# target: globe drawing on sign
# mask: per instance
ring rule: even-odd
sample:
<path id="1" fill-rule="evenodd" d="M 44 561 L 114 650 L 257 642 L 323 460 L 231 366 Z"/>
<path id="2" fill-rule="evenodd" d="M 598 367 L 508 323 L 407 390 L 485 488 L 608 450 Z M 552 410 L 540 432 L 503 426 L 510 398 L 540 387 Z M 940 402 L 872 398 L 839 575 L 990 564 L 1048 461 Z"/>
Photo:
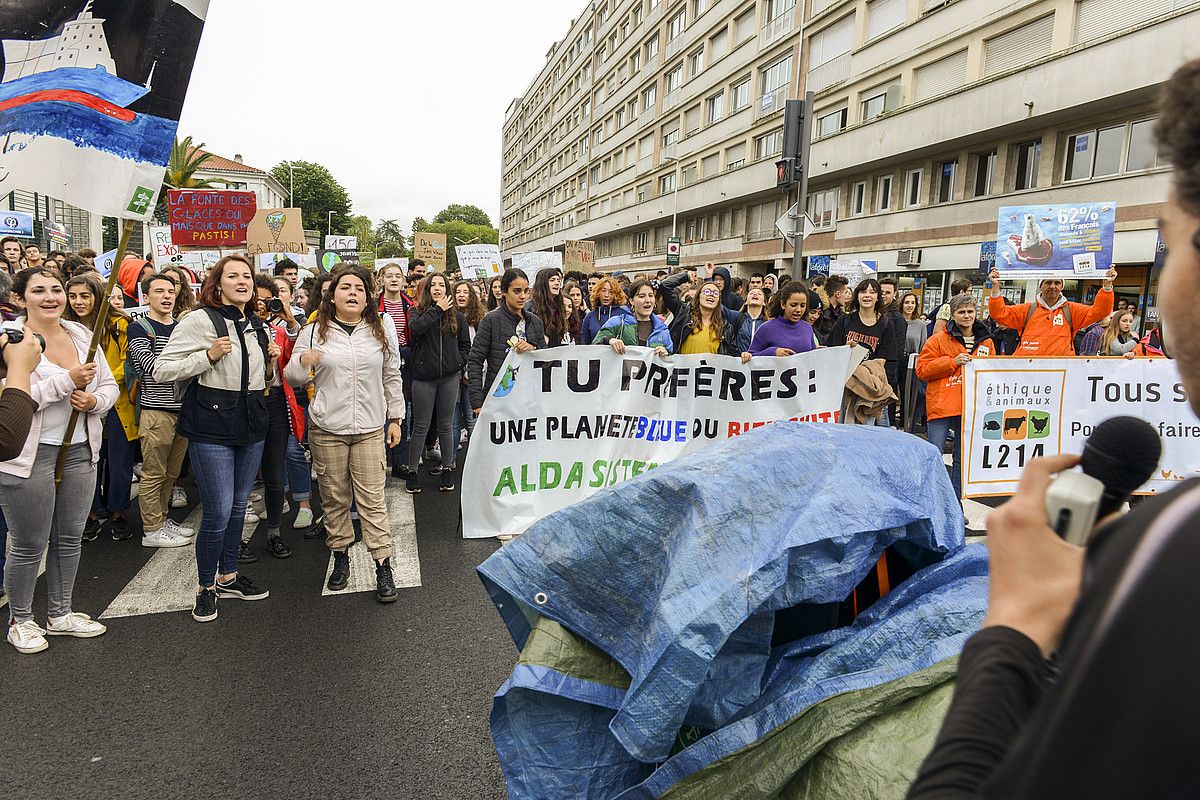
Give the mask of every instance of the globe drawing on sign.
<path id="1" fill-rule="evenodd" d="M 508 396 L 515 388 L 517 372 L 519 368 L 510 367 L 506 369 L 505 373 L 500 380 L 497 388 L 493 396 L 499 398 Z"/>
<path id="2" fill-rule="evenodd" d="M 326 251 L 321 258 L 321 266 L 325 271 L 330 272 L 339 264 L 342 263 L 342 259 L 336 252 L 330 251 Z"/>

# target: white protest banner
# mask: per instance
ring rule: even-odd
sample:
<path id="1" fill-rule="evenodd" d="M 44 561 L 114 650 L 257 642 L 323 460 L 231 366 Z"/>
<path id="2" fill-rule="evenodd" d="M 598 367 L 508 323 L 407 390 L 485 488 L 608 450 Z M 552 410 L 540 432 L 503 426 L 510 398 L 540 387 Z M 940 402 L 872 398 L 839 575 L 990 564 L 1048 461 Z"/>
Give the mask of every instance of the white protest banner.
<path id="1" fill-rule="evenodd" d="M 110 275 L 115 262 L 117 252 L 116 247 L 96 257 L 94 265 L 101 276 L 107 279 Z"/>
<path id="2" fill-rule="evenodd" d="M 358 250 L 358 236 L 347 236 L 327 235 L 325 238 L 325 244 L 324 249 L 329 250 Z"/>
<path id="3" fill-rule="evenodd" d="M 538 272 L 544 269 L 553 268 L 562 269 L 563 263 L 563 253 L 556 251 L 538 251 L 527 253 L 517 253 L 512 256 L 512 268 L 523 270 L 526 274 L 531 285 L 532 285 Z"/>
<path id="4" fill-rule="evenodd" d="M 837 423 L 846 379 L 862 357 L 849 347 L 827 348 L 786 358 L 759 357 L 744 365 L 738 357 L 678 355 L 662 360 L 646 349 L 630 347 L 622 357 L 606 347 L 580 346 L 509 355 L 488 395 L 475 427 L 462 485 L 464 538 L 485 538 L 522 531 L 541 518 L 616 483 L 627 481 L 665 462 L 768 423 L 783 420 Z"/>
<path id="5" fill-rule="evenodd" d="M 869 278 L 877 278 L 878 261 L 846 260 L 834 260 L 830 261 L 829 276 L 840 275 L 846 278 L 851 289 L 855 288 L 860 281 Z"/>
<path id="6" fill-rule="evenodd" d="M 1164 359 L 1084 358 L 1036 359 L 978 359 L 964 366 L 963 441 L 963 491 L 965 497 L 1005 496 L 1014 493 L 1026 464 L 1035 457 L 1081 453 L 1086 440 L 1098 423 L 1116 416 L 1129 415 L 1144 419 L 1159 431 L 1164 447 L 1160 469 L 1138 494 L 1157 494 L 1194 475 L 1200 466 L 1200 423 L 1191 411 L 1175 361 Z"/>
<path id="7" fill-rule="evenodd" d="M 179 246 L 172 243 L 172 230 L 170 226 L 149 226 L 154 268 L 160 272 L 166 266 L 181 266 L 199 274 L 217 262 L 221 256 L 220 251 L 214 249 L 182 251 Z"/>
<path id="8" fill-rule="evenodd" d="M 499 275 L 503 272 L 503 262 L 499 246 L 494 244 L 480 244 L 478 245 L 460 245 L 455 247 L 456 255 L 462 278 L 468 280 L 480 278 L 489 278 Z"/>
<path id="9" fill-rule="evenodd" d="M 407 276 L 409 268 L 409 258 L 379 258 L 375 264 L 375 271 L 377 275 L 382 275 L 383 270 L 390 266 L 399 266 L 403 274 Z"/>

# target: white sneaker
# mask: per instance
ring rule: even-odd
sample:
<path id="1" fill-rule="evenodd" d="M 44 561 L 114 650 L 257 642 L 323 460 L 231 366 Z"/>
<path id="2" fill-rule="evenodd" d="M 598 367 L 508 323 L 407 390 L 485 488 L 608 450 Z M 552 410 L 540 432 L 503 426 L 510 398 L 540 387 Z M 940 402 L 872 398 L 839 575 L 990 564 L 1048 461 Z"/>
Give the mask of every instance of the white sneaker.
<path id="1" fill-rule="evenodd" d="M 71 612 L 63 617 L 48 617 L 47 634 L 52 635 L 62 635 L 80 638 L 90 638 L 100 636 L 106 632 L 106 626 L 94 621 L 87 614 Z"/>
<path id="2" fill-rule="evenodd" d="M 175 536 L 190 540 L 194 538 L 196 533 L 195 530 L 181 525 L 170 518 L 166 518 L 163 527 Z"/>
<path id="3" fill-rule="evenodd" d="M 285 514 L 289 513 L 290 509 L 290 503 L 285 499 L 283 503 L 281 514 Z"/>
<path id="4" fill-rule="evenodd" d="M 142 546 L 154 548 L 171 548 L 189 545 L 191 540 L 185 537 L 176 535 L 164 525 L 161 529 L 144 534 L 142 541 Z"/>
<path id="5" fill-rule="evenodd" d="M 176 486 L 172 488 L 169 504 L 171 508 L 185 508 L 188 504 L 188 499 L 186 493 L 181 487 Z"/>
<path id="6" fill-rule="evenodd" d="M 459 444 L 461 445 L 467 443 L 468 439 L 469 432 L 465 429 L 460 432 Z"/>
<path id="7" fill-rule="evenodd" d="M 262 518 L 248 507 L 245 513 L 244 525 L 248 526 L 257 524 Z"/>
<path id="8" fill-rule="evenodd" d="M 309 508 L 301 507 L 298 511 L 292 526 L 293 530 L 298 530 L 310 528 L 313 525 L 314 519 L 313 511 Z"/>
<path id="9" fill-rule="evenodd" d="M 28 620 L 8 627 L 7 639 L 20 653 L 29 654 L 42 651 L 48 649 L 48 643 L 44 636 L 45 631 L 32 620 Z"/>

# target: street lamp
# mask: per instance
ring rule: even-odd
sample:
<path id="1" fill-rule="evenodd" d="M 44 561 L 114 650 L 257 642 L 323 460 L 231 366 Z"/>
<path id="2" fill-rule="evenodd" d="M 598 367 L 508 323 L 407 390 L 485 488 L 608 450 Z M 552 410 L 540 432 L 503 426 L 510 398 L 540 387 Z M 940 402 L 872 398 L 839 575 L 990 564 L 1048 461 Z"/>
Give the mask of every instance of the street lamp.
<path id="1" fill-rule="evenodd" d="M 456 236 L 451 237 L 459 243 L 465 246 L 480 241 L 481 237 L 477 236 L 468 241 L 465 241 L 460 238 Z"/>
<path id="2" fill-rule="evenodd" d="M 680 166 L 681 162 L 679 156 L 663 155 L 664 160 L 675 162 L 675 178 L 673 196 L 674 204 L 672 220 L 672 238 L 677 238 L 678 193 L 680 188 L 681 178 Z"/>
<path id="3" fill-rule="evenodd" d="M 332 218 L 335 212 L 333 211 L 327 211 L 327 234 L 331 236 L 332 234 Z"/>
<path id="4" fill-rule="evenodd" d="M 288 161 L 289 177 L 289 207 L 295 207 L 294 200 L 294 164 L 292 161 Z"/>

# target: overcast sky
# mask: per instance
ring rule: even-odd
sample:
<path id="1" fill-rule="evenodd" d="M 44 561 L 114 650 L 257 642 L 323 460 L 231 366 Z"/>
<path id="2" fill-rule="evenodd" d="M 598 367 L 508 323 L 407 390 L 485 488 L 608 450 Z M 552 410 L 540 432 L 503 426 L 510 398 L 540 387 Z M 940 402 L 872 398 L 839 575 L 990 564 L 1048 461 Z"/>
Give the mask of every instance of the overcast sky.
<path id="1" fill-rule="evenodd" d="M 216 0 L 211 5 L 180 128 L 180 136 L 191 135 L 213 152 L 229 158 L 240 152 L 248 164 L 265 170 L 286 159 L 317 161 L 328 167 L 350 194 L 354 213 L 365 213 L 374 221 L 397 218 L 406 232 L 416 215 L 429 218 L 454 201 L 483 207 L 498 227 L 501 142 L 504 113 L 513 99 L 523 94 L 543 64 L 551 44 L 565 35 L 572 19 L 585 7 L 585 0 L 474 0 L 382 3 L 357 0 L 318 3 L 313 0 Z"/>

